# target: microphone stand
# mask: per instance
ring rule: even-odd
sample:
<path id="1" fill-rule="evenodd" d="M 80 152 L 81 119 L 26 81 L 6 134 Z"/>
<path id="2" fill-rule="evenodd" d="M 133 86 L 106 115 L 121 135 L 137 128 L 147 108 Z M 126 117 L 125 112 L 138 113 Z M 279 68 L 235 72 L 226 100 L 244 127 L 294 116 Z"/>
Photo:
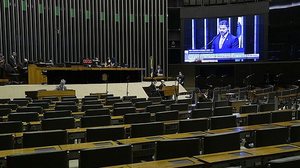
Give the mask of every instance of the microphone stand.
<path id="1" fill-rule="evenodd" d="M 106 94 L 108 94 L 108 82 L 106 80 Z"/>
<path id="2" fill-rule="evenodd" d="M 128 85 L 129 87 L 129 80 L 127 80 L 126 92 L 126 96 L 128 96 L 129 92 Z"/>

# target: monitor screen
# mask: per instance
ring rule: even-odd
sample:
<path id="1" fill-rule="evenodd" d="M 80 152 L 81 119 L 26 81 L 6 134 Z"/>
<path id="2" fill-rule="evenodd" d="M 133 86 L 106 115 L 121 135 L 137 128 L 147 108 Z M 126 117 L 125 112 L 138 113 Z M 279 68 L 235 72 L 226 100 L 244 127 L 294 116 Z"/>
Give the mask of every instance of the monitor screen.
<path id="1" fill-rule="evenodd" d="M 265 21 L 265 15 L 244 15 L 242 16 L 236 16 L 197 18 L 184 18 L 183 23 L 184 29 L 183 34 L 184 44 L 184 62 L 189 63 L 191 62 L 196 63 L 219 62 L 234 62 L 257 61 L 261 59 L 264 48 L 265 31 L 264 27 Z"/>

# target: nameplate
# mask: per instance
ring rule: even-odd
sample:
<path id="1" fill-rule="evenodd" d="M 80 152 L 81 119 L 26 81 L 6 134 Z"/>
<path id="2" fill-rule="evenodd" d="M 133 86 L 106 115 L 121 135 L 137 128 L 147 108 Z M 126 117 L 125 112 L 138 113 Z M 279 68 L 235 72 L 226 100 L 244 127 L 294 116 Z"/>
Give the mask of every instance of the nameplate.
<path id="1" fill-rule="evenodd" d="M 111 142 L 98 142 L 96 143 L 92 143 L 96 146 L 111 146 L 114 144 Z"/>
<path id="2" fill-rule="evenodd" d="M 194 162 L 188 159 L 177 159 L 179 160 L 175 160 L 167 161 L 170 163 L 176 165 L 189 165 L 194 164 Z"/>
<path id="3" fill-rule="evenodd" d="M 165 138 L 163 137 L 158 136 L 156 137 L 148 137 L 145 139 L 152 140 L 160 140 Z"/>
<path id="4" fill-rule="evenodd" d="M 286 145 L 282 146 L 276 147 L 283 150 L 288 150 L 297 148 L 297 147 L 289 145 Z"/>
<path id="5" fill-rule="evenodd" d="M 56 151 L 56 148 L 54 147 L 51 147 L 47 148 L 40 148 L 33 150 L 38 153 L 39 152 L 47 152 Z"/>
<path id="6" fill-rule="evenodd" d="M 229 153 L 230 155 L 239 156 L 243 156 L 241 157 L 247 156 L 251 156 L 252 154 L 247 152 L 241 151 L 242 152 L 237 152 Z"/>

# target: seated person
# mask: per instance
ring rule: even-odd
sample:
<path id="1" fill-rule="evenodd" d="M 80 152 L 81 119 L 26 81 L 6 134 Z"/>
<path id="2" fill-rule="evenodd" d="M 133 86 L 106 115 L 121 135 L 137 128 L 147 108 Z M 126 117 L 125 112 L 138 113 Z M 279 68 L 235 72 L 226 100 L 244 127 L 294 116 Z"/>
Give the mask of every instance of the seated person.
<path id="1" fill-rule="evenodd" d="M 155 77 L 162 76 L 163 76 L 163 70 L 160 65 L 157 65 L 157 68 L 154 74 Z"/>
<path id="2" fill-rule="evenodd" d="M 177 75 L 177 80 L 179 83 L 180 84 L 183 86 L 184 84 L 184 76 L 181 71 L 180 73 L 179 71 L 178 77 Z"/>

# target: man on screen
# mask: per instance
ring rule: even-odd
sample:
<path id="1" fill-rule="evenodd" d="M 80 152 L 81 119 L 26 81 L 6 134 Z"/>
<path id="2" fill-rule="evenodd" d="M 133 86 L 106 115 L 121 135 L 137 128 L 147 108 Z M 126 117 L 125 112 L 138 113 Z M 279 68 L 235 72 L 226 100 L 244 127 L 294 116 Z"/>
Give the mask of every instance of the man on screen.
<path id="1" fill-rule="evenodd" d="M 236 48 L 237 50 L 239 46 L 239 42 L 238 38 L 230 33 L 229 32 L 229 28 L 228 21 L 226 20 L 221 20 L 219 23 L 219 34 L 215 36 L 212 45 L 212 50 L 213 48 L 215 53 L 230 52 L 235 52 Z"/>

